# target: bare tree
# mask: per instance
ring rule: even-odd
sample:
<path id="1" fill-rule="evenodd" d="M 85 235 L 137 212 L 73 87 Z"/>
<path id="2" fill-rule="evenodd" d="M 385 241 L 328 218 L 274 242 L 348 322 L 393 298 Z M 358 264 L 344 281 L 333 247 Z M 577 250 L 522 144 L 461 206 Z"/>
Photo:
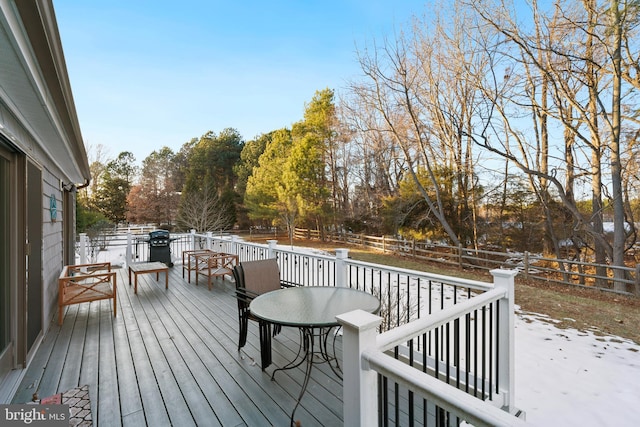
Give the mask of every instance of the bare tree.
<path id="1" fill-rule="evenodd" d="M 626 6 L 626 1 L 611 0 L 609 10 L 611 39 L 612 76 L 611 117 L 610 121 L 611 135 L 611 142 L 610 146 L 611 154 L 612 201 L 614 214 L 613 263 L 618 266 L 624 266 L 625 232 L 625 217 L 622 178 L 621 140 L 620 136 L 621 132 L 622 66 L 622 36 L 624 21 L 622 7 Z M 626 286 L 620 281 L 614 281 L 615 290 L 626 291 Z M 616 269 L 613 276 L 618 279 L 625 279 L 623 270 Z"/>
<path id="2" fill-rule="evenodd" d="M 201 191 L 194 191 L 183 194 L 178 215 L 177 221 L 179 225 L 186 229 L 194 229 L 198 232 L 202 232 L 220 230 L 224 230 L 232 226 L 233 219 L 229 216 L 228 212 L 230 211 L 217 195 L 216 191 L 205 186 Z"/>
<path id="3" fill-rule="evenodd" d="M 384 230 L 380 221 L 380 212 L 383 200 L 396 193 L 400 182 L 404 178 L 405 168 L 399 147 L 391 140 L 374 108 L 365 102 L 366 89 L 358 83 L 351 83 L 352 96 L 348 98 L 343 98 L 340 107 L 340 120 L 349 130 L 350 140 L 348 156 L 348 166 L 345 170 L 348 180 L 347 185 L 351 184 L 353 193 L 351 197 L 349 221 L 350 226 L 377 231 Z"/>
<path id="4" fill-rule="evenodd" d="M 93 197 L 96 193 L 101 181 L 102 176 L 110 159 L 108 157 L 108 149 L 102 143 L 97 145 L 88 145 L 87 152 L 89 158 L 91 177 L 91 183 L 86 189 L 88 198 Z"/>
<path id="5" fill-rule="evenodd" d="M 430 211 L 442 226 L 451 241 L 455 244 L 459 244 L 459 238 L 447 219 L 442 200 L 440 188 L 433 165 L 437 161 L 436 152 L 430 142 L 430 135 L 423 119 L 424 112 L 418 100 L 418 93 L 415 85 L 420 78 L 420 69 L 413 64 L 408 49 L 407 40 L 396 40 L 395 44 L 387 43 L 380 49 L 375 49 L 373 53 L 360 52 L 360 65 L 368 80 L 368 84 L 362 84 L 352 88 L 354 95 L 360 98 L 360 102 L 371 107 L 379 116 L 384 127 L 378 130 L 389 134 L 395 144 L 400 148 L 409 173 Z M 423 185 L 418 176 L 418 167 L 422 167 L 428 172 L 434 191 L 430 193 Z"/>
<path id="6" fill-rule="evenodd" d="M 565 142 L 564 156 L 554 156 L 554 165 L 545 168 L 543 164 L 531 161 L 546 148 L 531 141 L 515 124 L 510 109 L 522 107 L 508 94 L 499 94 L 486 78 L 482 83 L 483 87 L 492 89 L 484 91 L 491 105 L 488 110 L 500 116 L 504 126 L 501 132 L 495 132 L 494 115 L 483 118 L 484 126 L 475 133 L 476 143 L 507 159 L 538 182 L 540 192 L 545 190 L 544 182 L 549 182 L 565 208 L 574 220 L 576 229 L 586 231 L 594 241 L 597 256 L 603 263 L 606 257 L 615 265 L 624 265 L 625 215 L 622 193 L 622 177 L 620 136 L 621 116 L 620 112 L 622 71 L 621 52 L 623 33 L 629 26 L 630 16 L 625 14 L 632 2 L 611 0 L 607 5 L 592 0 L 585 0 L 581 3 L 557 0 L 554 4 L 553 16 L 547 15 L 539 8 L 536 1 L 531 2 L 536 30 L 532 36 L 515 18 L 514 8 L 506 2 L 494 2 L 491 8 L 485 3 L 468 2 L 467 5 L 475 10 L 482 24 L 478 28 L 491 28 L 495 35 L 486 46 L 503 45 L 501 54 L 513 60 L 520 71 L 529 67 L 541 76 L 542 88 L 553 102 L 548 107 L 541 103 L 541 95 L 536 96 L 539 118 L 552 118 L 564 128 Z M 575 166 L 580 162 L 590 166 L 582 171 L 591 183 L 593 212 L 591 218 L 585 218 L 576 205 L 573 186 Z M 614 235 L 613 244 L 607 240 L 602 225 L 603 206 L 601 193 L 608 188 L 614 215 Z M 608 184 L 602 181 L 602 172 L 606 168 L 612 173 Z M 616 280 L 615 288 L 623 291 L 624 285 Z M 576 153 L 582 154 L 579 162 L 573 157 Z M 560 179 L 560 174 L 565 174 L 565 184 Z M 607 154 L 609 162 L 604 164 Z M 626 57 L 636 57 L 631 53 Z"/>
<path id="7" fill-rule="evenodd" d="M 456 9 L 447 17 L 452 19 L 447 26 L 439 11 L 432 21 L 415 22 L 412 33 L 404 33 L 391 42 L 385 40 L 381 47 L 374 44 L 373 50 L 364 50 L 359 53 L 360 65 L 367 79 L 366 83 L 351 85 L 352 93 L 358 106 L 364 106 L 370 114 L 375 112 L 375 120 L 365 121 L 368 126 L 378 126 L 364 131 L 382 133 L 397 147 L 406 173 L 412 178 L 432 217 L 436 219 L 450 240 L 457 245 L 477 242 L 476 224 L 477 182 L 474 163 L 478 160 L 473 153 L 473 141 L 468 135 L 473 122 L 477 93 L 473 83 L 463 77 L 468 67 L 480 72 L 488 65 L 487 59 L 480 56 L 467 44 L 461 29 L 468 25 L 465 14 Z M 452 205 L 446 206 L 445 196 L 454 196 Z M 426 183 L 418 178 L 422 175 L 427 177 Z"/>

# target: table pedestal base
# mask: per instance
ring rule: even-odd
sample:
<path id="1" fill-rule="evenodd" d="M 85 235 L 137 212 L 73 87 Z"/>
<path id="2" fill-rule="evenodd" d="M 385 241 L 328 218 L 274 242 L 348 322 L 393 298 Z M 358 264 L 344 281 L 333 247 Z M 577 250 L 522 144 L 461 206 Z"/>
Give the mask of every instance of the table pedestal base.
<path id="1" fill-rule="evenodd" d="M 296 426 L 294 416 L 308 385 L 310 379 L 312 368 L 314 363 L 327 363 L 335 374 L 342 380 L 342 372 L 337 358 L 335 352 L 335 341 L 337 336 L 337 332 L 341 327 L 331 327 L 322 328 L 304 327 L 299 328 L 301 337 L 299 349 L 294 359 L 284 366 L 273 371 L 270 379 L 275 380 L 275 374 L 280 371 L 296 368 L 306 362 L 304 381 L 290 418 L 291 426 Z M 329 339 L 332 331 L 334 331 L 332 342 L 333 354 L 329 354 Z M 318 338 L 319 350 L 314 350 L 316 338 Z"/>

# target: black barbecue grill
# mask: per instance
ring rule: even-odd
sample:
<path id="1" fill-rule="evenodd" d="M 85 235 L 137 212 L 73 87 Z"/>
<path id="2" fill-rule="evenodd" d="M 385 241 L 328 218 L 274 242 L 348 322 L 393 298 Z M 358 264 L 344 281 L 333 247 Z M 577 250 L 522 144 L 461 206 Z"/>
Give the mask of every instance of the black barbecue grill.
<path id="1" fill-rule="evenodd" d="M 165 230 L 155 230 L 149 233 L 149 238 L 148 242 L 149 246 L 149 261 L 151 262 L 156 261 L 161 262 L 172 268 L 170 244 L 171 240 L 169 231 Z"/>

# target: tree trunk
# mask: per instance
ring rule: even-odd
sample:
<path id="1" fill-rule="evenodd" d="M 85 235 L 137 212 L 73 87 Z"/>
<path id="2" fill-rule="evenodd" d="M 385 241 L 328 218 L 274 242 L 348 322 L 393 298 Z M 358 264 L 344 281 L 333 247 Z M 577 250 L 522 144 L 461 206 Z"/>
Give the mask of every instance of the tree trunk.
<path id="1" fill-rule="evenodd" d="M 621 101 L 621 53 L 622 31 L 621 14 L 619 8 L 619 0 L 611 0 L 610 8 L 613 36 L 613 73 L 612 110 L 611 121 L 612 127 L 611 156 L 612 202 L 614 215 L 613 266 L 624 266 L 625 221 L 623 196 L 622 191 L 622 171 L 620 153 Z M 614 289 L 618 291 L 626 291 L 626 285 L 620 280 L 625 278 L 624 270 L 616 269 L 614 273 Z"/>
<path id="2" fill-rule="evenodd" d="M 598 118 L 598 79 L 594 64 L 594 38 L 597 22 L 597 16 L 594 1 L 588 0 L 585 4 L 589 17 L 589 27 L 586 42 L 587 73 L 586 77 L 589 94 L 588 110 L 590 119 L 589 127 L 591 136 L 591 176 L 592 208 L 591 221 L 594 233 L 604 236 L 603 215 L 604 208 L 602 198 L 602 168 L 601 164 L 602 152 Z M 603 266 L 596 267 L 596 274 L 600 277 L 607 277 L 607 270 L 605 266 L 607 254 L 604 244 L 601 240 L 594 239 L 594 247 L 595 263 Z M 596 279 L 596 285 L 605 287 L 604 279 Z"/>

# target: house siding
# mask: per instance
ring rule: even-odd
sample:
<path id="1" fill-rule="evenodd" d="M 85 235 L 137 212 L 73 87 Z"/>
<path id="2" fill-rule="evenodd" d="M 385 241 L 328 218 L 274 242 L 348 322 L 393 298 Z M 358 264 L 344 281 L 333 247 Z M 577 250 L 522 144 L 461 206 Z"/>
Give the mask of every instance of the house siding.
<path id="1" fill-rule="evenodd" d="M 58 290 L 57 279 L 63 265 L 63 220 L 64 212 L 62 212 L 62 194 L 59 183 L 60 178 L 54 175 L 46 166 L 43 171 L 43 255 L 43 320 L 45 324 L 43 326 L 43 331 L 47 331 L 52 316 L 56 313 L 57 307 Z M 56 220 L 52 222 L 49 207 L 51 194 L 55 196 L 57 206 L 58 210 Z"/>

